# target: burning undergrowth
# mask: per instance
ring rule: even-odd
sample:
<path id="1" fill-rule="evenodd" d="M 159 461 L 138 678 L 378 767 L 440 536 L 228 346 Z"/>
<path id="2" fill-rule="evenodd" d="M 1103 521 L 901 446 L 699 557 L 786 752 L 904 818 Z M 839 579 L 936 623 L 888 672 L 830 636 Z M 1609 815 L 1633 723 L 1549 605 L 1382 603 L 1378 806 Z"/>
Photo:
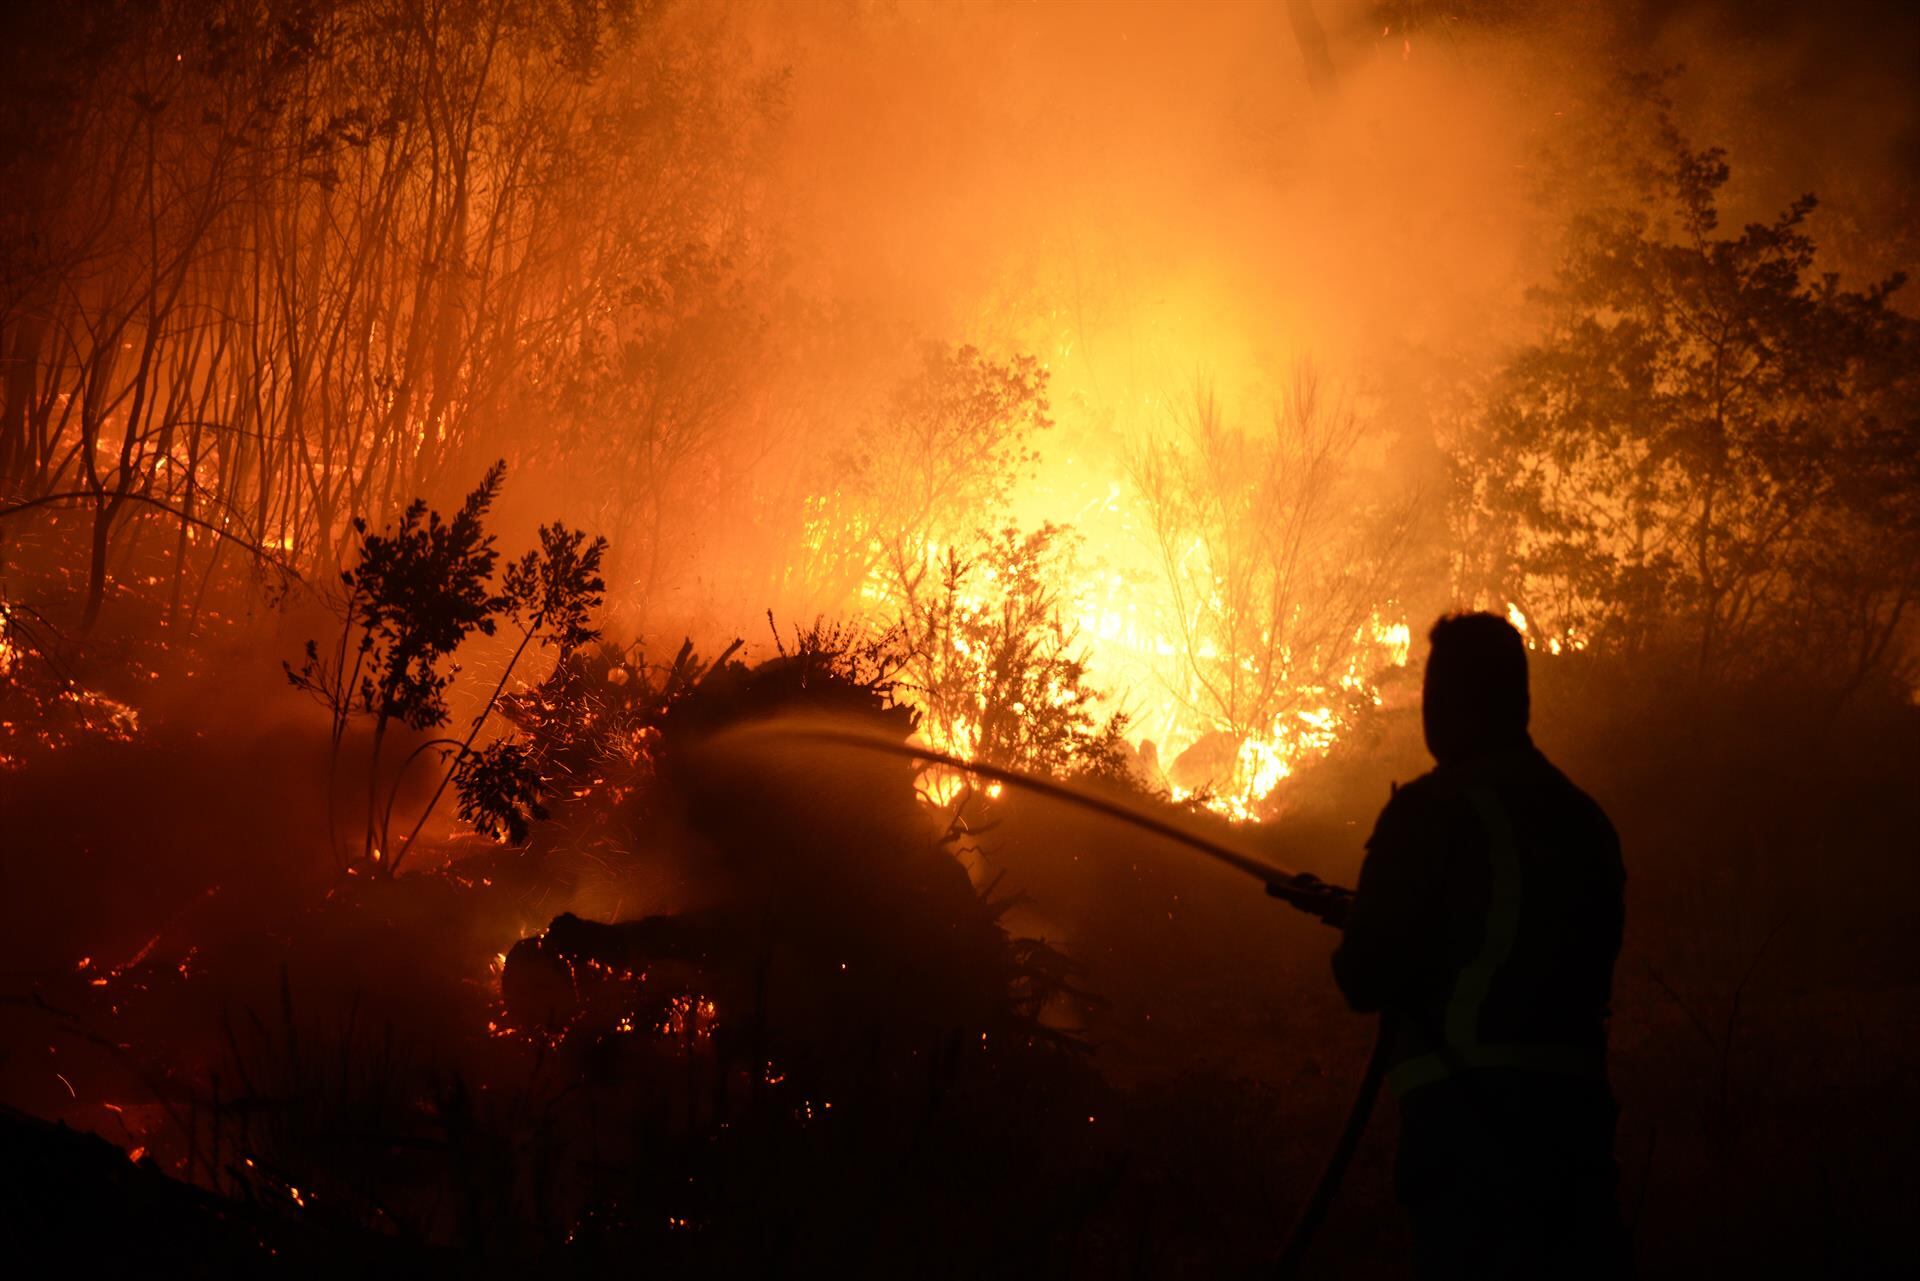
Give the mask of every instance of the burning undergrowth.
<path id="1" fill-rule="evenodd" d="M 739 746 L 738 726 L 813 714 L 900 742 L 917 731 L 886 647 L 816 628 L 763 662 L 591 643 L 502 701 L 498 716 L 549 778 L 526 845 L 432 837 L 401 876 L 329 873 L 319 800 L 329 747 L 309 712 L 252 689 L 230 695 L 256 710 L 252 736 L 199 738 L 180 716 L 152 715 L 135 742 L 89 741 L 56 755 L 32 792 L 0 796 L 9 830 L 54 833 L 46 860 L 9 865 L 7 1097 L 115 1142 L 137 1198 L 157 1197 L 147 1174 L 190 1184 L 261 1242 L 301 1241 L 310 1258 L 403 1259 L 597 1274 L 643 1261 L 669 1276 L 777 1269 L 880 1273 L 942 1259 L 956 1271 L 1021 1270 L 1053 1261 L 1124 1273 L 1208 1275 L 1253 1264 L 1277 1237 L 1334 1125 L 1365 1035 L 1324 984 L 1325 939 L 1240 883 L 1121 831 L 1070 820 L 1039 798 L 965 782 L 937 808 L 909 764 L 864 754 Z M 1541 660 L 1542 724 L 1568 727 L 1568 755 L 1613 795 L 1642 860 L 1643 923 L 1688 903 L 1682 879 L 1767 911 L 1762 890 L 1806 864 L 1784 853 L 1820 839 L 1842 796 L 1859 802 L 1854 849 L 1891 849 L 1893 753 L 1848 783 L 1875 739 L 1814 765 L 1790 752 L 1805 734 L 1743 718 L 1708 737 L 1758 754 L 1705 765 L 1673 724 L 1672 699 L 1581 654 Z M 1737 1135 L 1747 1097 L 1792 1084 L 1716 1071 L 1695 1099 L 1689 1011 L 1717 998 L 1699 948 L 1752 965 L 1753 939 L 1709 937 L 1691 916 L 1638 945 L 1662 970 L 1623 977 L 1622 1088 L 1662 1134 L 1660 1166 L 1726 1172 L 1686 1128 L 1697 1107 Z M 1350 756 L 1307 771 L 1287 824 L 1235 833 L 1283 862 L 1346 880 L 1361 834 L 1350 825 L 1419 762 L 1416 725 L 1384 710 Z M 1710 853 L 1746 780 L 1791 761 L 1769 797 L 1786 815 L 1768 862 L 1718 866 Z M 1360 1271 L 1395 1249 L 1392 1234 L 1369 1232 L 1388 1185 L 1376 1150 L 1357 1170 L 1339 1247 Z M 1770 1048 L 1786 1027 L 1773 991 L 1749 993 L 1739 1037 Z M 1649 704 L 1601 707 L 1584 692 L 1594 680 Z M 1125 774 L 1085 783 L 1151 796 Z M 1877 1091 L 1888 1079 L 1864 1061 L 1847 1069 Z M 1188 805 L 1183 822 L 1227 823 Z M 1863 1215 L 1893 1201 L 1862 1192 Z M 1647 1152 L 1644 1127 L 1622 1149 Z"/>
<path id="2" fill-rule="evenodd" d="M 918 799 L 913 764 L 879 758 L 753 753 L 716 745 L 716 737 L 739 725 L 800 712 L 835 718 L 904 742 L 916 727 L 916 713 L 899 703 L 875 648 L 853 646 L 850 637 L 816 628 L 788 652 L 754 667 L 729 659 L 702 668 L 685 649 L 658 685 L 636 694 L 644 675 L 600 679 L 619 696 L 568 725 L 592 725 L 594 740 L 620 744 L 615 753 L 574 740 L 545 750 L 578 753 L 592 780 L 557 817 L 549 837 L 563 847 L 600 828 L 602 860 L 621 840 L 645 842 L 649 861 L 671 868 L 678 913 L 645 917 L 623 932 L 563 917 L 541 939 L 524 941 L 506 958 L 507 994 L 517 1023 L 551 1029 L 572 1027 L 585 965 L 596 987 L 618 978 L 659 988 L 656 970 L 676 969 L 727 993 L 725 1005 L 778 1040 L 764 1006 L 777 991 L 794 1013 L 774 1022 L 830 1039 L 838 1023 L 881 1024 L 906 1042 L 963 1034 L 970 1040 L 1057 1039 L 1039 1015 L 1069 991 L 1064 960 L 1036 940 L 1011 941 L 999 922 L 1009 903 L 976 889 L 946 847 L 953 830 Z M 639 1011 L 621 1011 L 619 1022 L 660 1022 Z M 718 1000 L 701 994 L 689 1008 L 700 1016 Z M 686 1007 L 686 991 L 667 997 L 666 1007 Z"/>
<path id="3" fill-rule="evenodd" d="M 1091 1006 L 1062 952 L 1006 927 L 1011 898 L 974 884 L 952 849 L 966 824 L 923 802 L 912 764 L 876 757 L 715 750 L 726 729 L 759 719 L 812 713 L 905 741 L 917 715 L 896 700 L 881 649 L 817 628 L 765 663 L 700 662 L 689 647 L 661 669 L 616 646 L 586 648 L 504 709 L 527 747 L 555 765 L 549 818 L 527 847 L 491 846 L 414 875 L 292 878 L 261 868 L 196 898 L 130 955 L 84 956 L 9 1017 L 46 1044 L 51 1114 L 124 1140 L 128 1151 L 197 1186 L 341 1231 L 597 1267 L 634 1251 L 699 1272 L 783 1261 L 921 1258 L 932 1232 L 955 1257 L 984 1261 L 1078 1229 L 1115 1177 L 1108 1144 L 1125 1104 L 1090 1066 L 1074 1030 Z M 605 923 L 557 910 L 598 903 Z M 42 1064 L 14 1061 L 11 1072 L 44 1076 Z"/>
<path id="4" fill-rule="evenodd" d="M 139 732 L 140 720 L 137 708 L 82 683 L 61 656 L 66 639 L 57 625 L 32 605 L 9 600 L 0 592 L 0 771 L 21 771 L 32 761 L 85 740 L 131 741 Z"/>

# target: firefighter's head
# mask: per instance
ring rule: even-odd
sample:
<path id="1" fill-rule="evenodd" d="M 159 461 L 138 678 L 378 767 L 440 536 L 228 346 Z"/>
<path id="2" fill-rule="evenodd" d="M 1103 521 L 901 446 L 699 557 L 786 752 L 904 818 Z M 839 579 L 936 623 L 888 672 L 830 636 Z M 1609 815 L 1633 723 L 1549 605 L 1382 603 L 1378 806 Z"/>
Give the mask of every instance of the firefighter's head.
<path id="1" fill-rule="evenodd" d="M 1434 757 L 1442 762 L 1523 743 L 1526 739 L 1530 702 L 1525 644 L 1519 632 L 1505 619 L 1487 612 L 1445 615 L 1432 626 L 1423 693 L 1423 720 L 1426 742 Z"/>

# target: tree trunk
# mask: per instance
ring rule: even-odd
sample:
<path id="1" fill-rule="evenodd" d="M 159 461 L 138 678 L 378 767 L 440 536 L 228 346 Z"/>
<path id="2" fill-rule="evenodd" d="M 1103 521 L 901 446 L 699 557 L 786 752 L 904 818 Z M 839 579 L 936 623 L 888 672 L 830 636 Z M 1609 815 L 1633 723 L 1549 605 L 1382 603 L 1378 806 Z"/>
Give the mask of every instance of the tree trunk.
<path id="1" fill-rule="evenodd" d="M 44 328 L 37 316 L 23 315 L 15 322 L 11 350 L 7 357 L 4 378 L 4 402 L 0 404 L 0 493 L 11 493 L 16 477 L 23 477 L 26 473 L 31 452 L 27 432 L 29 407 L 36 387 L 39 354 Z"/>
<path id="2" fill-rule="evenodd" d="M 376 721 L 368 770 L 366 829 L 363 847 L 363 857 L 370 863 L 374 863 L 377 870 L 382 870 L 376 862 L 375 839 L 378 809 L 377 804 L 380 754 L 388 718 L 383 714 Z"/>
<path id="3" fill-rule="evenodd" d="M 82 633 L 89 633 L 96 623 L 104 601 L 108 575 L 108 558 L 111 526 L 118 509 L 118 500 L 104 502 L 96 510 L 92 532 L 87 591 L 80 627 Z"/>

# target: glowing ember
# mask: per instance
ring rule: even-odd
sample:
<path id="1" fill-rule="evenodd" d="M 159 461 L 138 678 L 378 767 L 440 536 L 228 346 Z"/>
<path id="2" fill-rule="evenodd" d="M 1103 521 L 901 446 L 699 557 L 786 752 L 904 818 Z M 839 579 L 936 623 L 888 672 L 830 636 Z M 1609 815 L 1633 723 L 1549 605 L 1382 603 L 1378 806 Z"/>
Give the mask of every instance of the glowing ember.
<path id="1" fill-rule="evenodd" d="M 717 1017 L 717 1009 L 712 999 L 692 994 L 683 994 L 673 998 L 667 1005 L 664 1016 L 656 1029 L 661 1035 L 693 1039 L 711 1038 Z"/>

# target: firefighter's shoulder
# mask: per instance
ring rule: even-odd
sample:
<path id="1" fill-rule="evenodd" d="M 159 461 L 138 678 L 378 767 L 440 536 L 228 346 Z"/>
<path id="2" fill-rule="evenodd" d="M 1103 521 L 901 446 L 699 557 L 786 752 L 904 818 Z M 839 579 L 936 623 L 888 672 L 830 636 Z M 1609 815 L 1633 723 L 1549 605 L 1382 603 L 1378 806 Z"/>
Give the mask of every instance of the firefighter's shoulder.
<path id="1" fill-rule="evenodd" d="M 1416 812 L 1436 807 L 1443 807 L 1455 800 L 1458 789 L 1443 769 L 1433 769 L 1410 780 L 1393 785 L 1385 812 Z"/>
<path id="2" fill-rule="evenodd" d="M 1607 813 L 1599 802 L 1556 766 L 1541 758 L 1545 779 L 1560 812 L 1569 819 L 1617 844 L 1617 833 Z"/>
<path id="3" fill-rule="evenodd" d="M 1451 806 L 1453 790 L 1437 771 L 1430 771 L 1407 782 L 1394 784 L 1386 805 L 1381 811 L 1368 844 L 1369 849 L 1419 831 Z"/>

